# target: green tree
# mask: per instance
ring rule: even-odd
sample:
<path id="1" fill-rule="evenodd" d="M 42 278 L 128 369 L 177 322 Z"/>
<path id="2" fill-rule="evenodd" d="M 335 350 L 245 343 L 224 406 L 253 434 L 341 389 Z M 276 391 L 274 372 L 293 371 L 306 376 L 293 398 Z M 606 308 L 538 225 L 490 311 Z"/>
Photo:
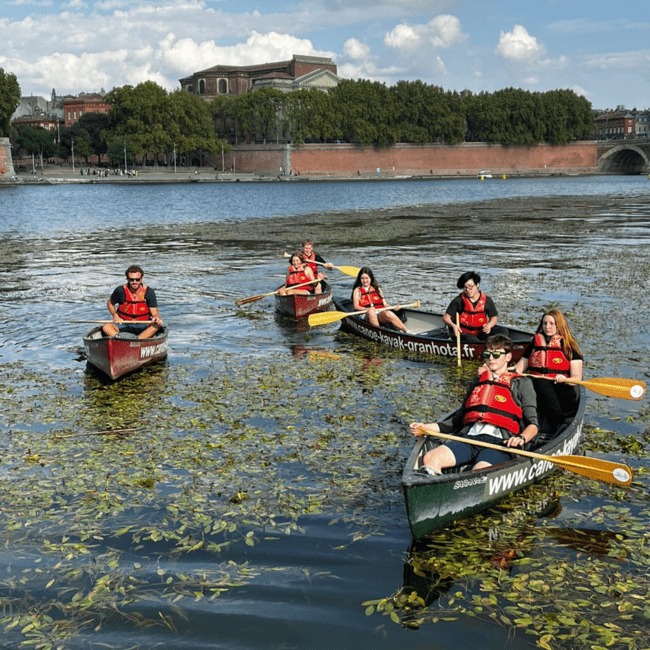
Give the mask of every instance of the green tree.
<path id="1" fill-rule="evenodd" d="M 82 159 L 87 159 L 93 152 L 91 141 L 91 137 L 80 121 L 60 131 L 60 154 L 68 160 L 72 157 L 74 146 L 74 153 L 75 161 Z"/>
<path id="2" fill-rule="evenodd" d="M 107 146 L 105 140 L 105 133 L 109 126 L 109 120 L 107 115 L 103 113 L 84 113 L 76 124 L 87 134 L 91 152 L 97 155 L 98 157 L 107 152 Z"/>
<path id="3" fill-rule="evenodd" d="M 333 97 L 327 92 L 316 89 L 301 89 L 287 95 L 286 109 L 288 120 L 287 127 L 292 141 L 298 144 L 316 141 L 325 141 L 342 138 L 342 134 L 338 127 L 338 117 L 334 110 Z"/>
<path id="4" fill-rule="evenodd" d="M 210 107 L 204 100 L 197 96 L 179 90 L 171 93 L 168 97 L 167 107 L 169 112 L 167 128 L 167 132 L 172 141 L 172 148 L 179 153 L 187 153 L 195 151 L 201 156 L 204 152 L 215 153 L 223 146 L 225 151 L 230 149 L 223 141 L 218 138 L 214 131 Z"/>
<path id="5" fill-rule="evenodd" d="M 5 73 L 4 69 L 0 68 L 0 137 L 11 137 L 12 133 L 11 124 L 11 117 L 20 103 L 21 90 L 16 77 L 13 73 Z"/>
<path id="6" fill-rule="evenodd" d="M 55 142 L 53 133 L 43 128 L 26 125 L 18 128 L 15 143 L 19 149 L 30 155 L 39 157 L 41 166 L 43 169 L 43 159 L 47 157 L 56 155 L 58 148 Z"/>
<path id="7" fill-rule="evenodd" d="M 171 151 L 173 142 L 167 128 L 170 122 L 169 115 L 168 96 L 165 90 L 153 81 L 145 81 L 135 87 L 125 86 L 111 90 L 104 98 L 113 106 L 108 113 L 109 130 L 106 140 L 109 147 L 115 143 L 128 139 L 135 152 L 143 157 L 143 165 L 147 153 L 159 154 Z"/>
<path id="8" fill-rule="evenodd" d="M 334 106 L 339 118 L 339 128 L 345 140 L 365 145 L 373 144 L 379 147 L 385 147 L 394 143 L 397 139 L 393 119 L 394 114 L 393 105 L 393 99 L 385 84 L 361 79 L 357 81 L 342 80 L 331 92 Z"/>

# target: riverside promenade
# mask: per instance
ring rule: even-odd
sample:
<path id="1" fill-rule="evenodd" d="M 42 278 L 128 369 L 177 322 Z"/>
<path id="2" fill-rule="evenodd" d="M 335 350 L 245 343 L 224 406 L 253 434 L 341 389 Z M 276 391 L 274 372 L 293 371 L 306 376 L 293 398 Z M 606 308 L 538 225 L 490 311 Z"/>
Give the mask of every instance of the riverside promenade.
<path id="1" fill-rule="evenodd" d="M 74 171 L 68 166 L 49 165 L 42 171 L 17 171 L 13 177 L 3 177 L 0 181 L 0 186 L 25 185 L 79 184 L 161 184 L 258 182 L 290 182 L 357 181 L 444 180 L 473 178 L 486 179 L 502 179 L 506 175 L 478 174 L 458 174 L 450 175 L 440 174 L 412 175 L 383 171 L 371 173 L 339 174 L 320 174 L 312 173 L 301 175 L 257 172 L 225 173 L 207 168 L 180 167 L 176 169 L 147 167 L 130 170 L 128 174 L 116 174 L 111 171 L 105 176 L 106 170 L 88 167 L 82 169 L 90 170 L 90 174 L 81 174 L 81 168 L 76 167 Z M 523 174 L 511 174 L 510 177 L 566 176 L 568 174 L 539 172 Z M 593 175 L 592 171 L 583 175 Z"/>

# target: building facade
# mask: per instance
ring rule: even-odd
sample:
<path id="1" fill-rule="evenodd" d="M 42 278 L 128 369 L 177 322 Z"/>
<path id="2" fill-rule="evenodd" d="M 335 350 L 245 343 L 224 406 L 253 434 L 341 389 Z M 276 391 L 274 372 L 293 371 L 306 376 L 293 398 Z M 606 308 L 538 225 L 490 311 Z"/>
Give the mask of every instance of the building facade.
<path id="1" fill-rule="evenodd" d="M 219 95 L 238 95 L 248 91 L 264 87 L 276 88 L 285 92 L 307 87 L 327 90 L 337 85 L 339 79 L 337 75 L 337 67 L 331 58 L 293 55 L 292 60 L 247 66 L 239 66 L 217 65 L 179 80 L 183 91 L 202 97 L 208 101 Z"/>
<path id="2" fill-rule="evenodd" d="M 64 123 L 66 127 L 73 126 L 85 113 L 106 113 L 111 109 L 111 104 L 105 102 L 101 94 L 82 94 L 73 98 L 67 98 L 63 100 L 63 111 Z"/>

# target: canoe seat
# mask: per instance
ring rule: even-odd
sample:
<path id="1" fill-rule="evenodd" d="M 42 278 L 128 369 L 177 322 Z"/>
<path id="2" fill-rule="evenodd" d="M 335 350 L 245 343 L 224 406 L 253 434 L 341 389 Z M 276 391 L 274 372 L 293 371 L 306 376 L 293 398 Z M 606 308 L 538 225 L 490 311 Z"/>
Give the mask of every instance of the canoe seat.
<path id="1" fill-rule="evenodd" d="M 137 339 L 138 337 L 137 335 L 131 332 L 119 332 L 115 337 L 115 338 L 124 339 Z"/>

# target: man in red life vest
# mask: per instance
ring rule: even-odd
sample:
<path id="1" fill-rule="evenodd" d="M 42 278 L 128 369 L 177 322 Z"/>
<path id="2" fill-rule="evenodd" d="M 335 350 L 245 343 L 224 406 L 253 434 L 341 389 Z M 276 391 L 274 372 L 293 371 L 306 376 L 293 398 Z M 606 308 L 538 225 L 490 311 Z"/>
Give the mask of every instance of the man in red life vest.
<path id="1" fill-rule="evenodd" d="M 504 451 L 495 450 L 455 441 L 450 441 L 431 450 L 424 455 L 422 469 L 429 474 L 440 474 L 442 469 L 469 463 L 473 469 L 480 469 L 504 462 L 512 457 L 507 452 L 509 447 L 520 448 L 532 441 L 538 433 L 538 420 L 536 404 L 536 394 L 531 379 L 507 371 L 511 357 L 512 341 L 503 335 L 495 335 L 488 338 L 484 354 L 487 369 L 482 375 L 471 382 L 460 408 L 442 421 L 426 424 L 418 422 L 411 423 L 410 428 L 414 435 L 422 435 L 422 430 L 435 433 L 440 432 L 491 443 L 503 445 Z"/>
<path id="2" fill-rule="evenodd" d="M 457 282 L 457 287 L 463 291 L 455 298 L 450 303 L 443 318 L 444 323 L 448 326 L 451 335 L 455 338 L 460 331 L 462 342 L 474 342 L 485 341 L 488 336 L 498 334 L 508 336 L 509 332 L 506 328 L 497 325 L 498 313 L 492 299 L 480 290 L 480 275 L 472 271 L 462 274 Z M 458 314 L 460 327 L 455 322 Z"/>
<path id="3" fill-rule="evenodd" d="M 315 279 L 323 280 L 328 278 L 319 268 L 319 265 L 329 270 L 333 269 L 333 263 L 326 263 L 323 257 L 313 251 L 313 242 L 306 238 L 302 243 L 302 249 L 299 254 L 303 263 L 311 269 Z M 319 283 L 317 289 L 321 288 Z M 316 262 L 320 263 L 317 266 Z"/>
<path id="4" fill-rule="evenodd" d="M 113 323 L 107 323 L 102 328 L 105 335 L 112 337 L 122 332 L 134 334 L 139 338 L 150 338 L 156 334 L 163 324 L 158 311 L 157 299 L 154 290 L 143 283 L 144 272 L 140 266 L 132 265 L 125 271 L 127 283 L 116 288 L 107 302 L 107 307 L 113 318 Z"/>

